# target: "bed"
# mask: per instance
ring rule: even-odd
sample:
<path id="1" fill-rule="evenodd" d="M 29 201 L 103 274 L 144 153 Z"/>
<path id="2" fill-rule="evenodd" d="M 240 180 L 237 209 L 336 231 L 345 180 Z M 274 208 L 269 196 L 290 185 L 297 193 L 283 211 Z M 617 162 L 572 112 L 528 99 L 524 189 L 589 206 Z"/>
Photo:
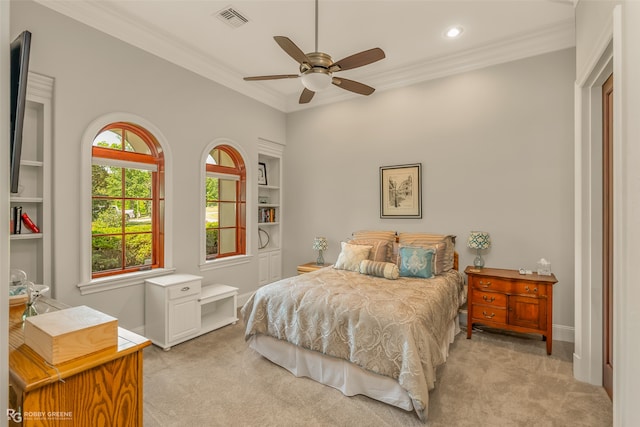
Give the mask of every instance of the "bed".
<path id="1" fill-rule="evenodd" d="M 241 310 L 246 325 L 245 338 L 251 347 L 268 359 L 298 376 L 305 376 L 338 389 L 348 396 L 361 394 L 409 411 L 413 410 L 423 420 L 427 418 L 429 391 L 435 387 L 437 367 L 446 361 L 450 344 L 459 331 L 458 310 L 465 300 L 464 278 L 454 266 L 453 236 L 418 233 L 401 233 L 396 243 L 395 232 L 386 234 L 383 240 L 378 232 L 359 232 L 351 242 L 342 242 L 342 250 L 335 265 L 305 274 L 285 279 L 263 286 L 252 295 Z M 421 271 L 403 271 L 403 266 L 410 257 L 418 268 L 426 268 L 428 276 Z M 347 248 L 359 251 L 358 257 L 344 261 Z M 425 251 L 429 256 L 420 258 Z"/>

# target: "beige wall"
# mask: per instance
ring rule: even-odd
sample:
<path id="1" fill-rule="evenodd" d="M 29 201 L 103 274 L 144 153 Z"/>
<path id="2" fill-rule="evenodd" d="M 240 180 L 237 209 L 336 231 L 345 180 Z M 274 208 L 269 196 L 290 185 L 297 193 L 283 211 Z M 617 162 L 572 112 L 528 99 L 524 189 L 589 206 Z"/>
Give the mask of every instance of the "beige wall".
<path id="1" fill-rule="evenodd" d="M 249 156 L 247 164 L 257 164 L 257 137 L 285 142 L 285 114 L 278 111 L 68 18 L 30 1 L 11 2 L 11 36 L 27 28 L 33 33 L 30 70 L 54 77 L 53 216 L 53 283 L 56 298 L 72 305 L 85 304 L 118 317 L 121 325 L 135 330 L 144 324 L 144 294 L 142 285 L 82 296 L 76 287 L 80 281 L 79 227 L 81 204 L 80 197 L 80 151 L 82 135 L 92 121 L 108 113 L 125 112 L 140 116 L 157 127 L 168 141 L 172 155 L 174 196 L 173 205 L 173 265 L 179 272 L 204 275 L 204 283 L 225 283 L 239 287 L 242 294 L 252 291 L 257 285 L 257 256 L 248 264 L 200 273 L 200 188 L 200 161 L 204 148 L 216 138 L 228 138 L 241 145 Z"/>
<path id="2" fill-rule="evenodd" d="M 554 291 L 554 321 L 572 340 L 574 275 L 573 249 L 573 84 L 575 73 L 574 49 L 569 49 L 372 95 L 333 105 L 290 114 L 287 118 L 287 144 L 285 167 L 285 196 L 286 214 L 284 256 L 285 275 L 295 273 L 295 265 L 315 259 L 311 245 L 314 235 L 324 235 L 330 240 L 325 260 L 335 261 L 339 252 L 339 242 L 356 230 L 366 228 L 450 233 L 458 236 L 457 244 L 462 268 L 473 262 L 474 253 L 465 246 L 470 230 L 490 231 L 494 247 L 485 253 L 486 266 L 505 268 L 534 268 L 541 257 L 548 258 L 559 281 Z M 423 219 L 379 219 L 379 166 L 422 162 L 423 172 Z"/>

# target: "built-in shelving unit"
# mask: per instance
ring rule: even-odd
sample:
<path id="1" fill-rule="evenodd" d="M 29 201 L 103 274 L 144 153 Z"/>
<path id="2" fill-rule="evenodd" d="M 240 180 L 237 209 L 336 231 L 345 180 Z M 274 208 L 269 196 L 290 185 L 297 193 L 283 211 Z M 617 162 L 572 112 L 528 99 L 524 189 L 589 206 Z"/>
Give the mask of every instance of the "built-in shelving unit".
<path id="1" fill-rule="evenodd" d="M 281 278 L 282 266 L 281 248 L 282 238 L 282 225 L 284 216 L 282 200 L 282 183 L 283 145 L 273 142 L 260 139 L 258 143 L 258 162 L 265 165 L 266 173 L 266 184 L 258 184 L 258 196 L 257 211 L 259 254 L 259 285 L 261 286 Z"/>
<path id="2" fill-rule="evenodd" d="M 35 283 L 48 285 L 53 289 L 51 281 L 52 274 L 51 239 L 51 178 L 52 114 L 53 78 L 30 72 L 28 77 L 26 106 L 18 192 L 10 194 L 10 208 L 21 207 L 23 212 L 27 214 L 40 229 L 40 233 L 32 233 L 23 223 L 20 234 L 10 234 L 10 267 L 25 271 L 29 280 Z"/>

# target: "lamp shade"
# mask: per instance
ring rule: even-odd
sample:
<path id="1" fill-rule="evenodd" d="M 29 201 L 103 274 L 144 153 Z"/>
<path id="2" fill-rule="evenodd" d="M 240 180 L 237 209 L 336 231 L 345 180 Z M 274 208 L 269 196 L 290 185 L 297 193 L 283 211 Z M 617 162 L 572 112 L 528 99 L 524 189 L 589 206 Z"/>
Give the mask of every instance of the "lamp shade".
<path id="1" fill-rule="evenodd" d="M 313 243 L 313 249 L 315 250 L 319 250 L 323 251 L 327 249 L 328 245 L 327 239 L 324 237 L 315 237 Z"/>
<path id="2" fill-rule="evenodd" d="M 467 247 L 475 249 L 487 249 L 491 246 L 491 242 L 489 233 L 481 231 L 472 231 L 469 236 Z"/>

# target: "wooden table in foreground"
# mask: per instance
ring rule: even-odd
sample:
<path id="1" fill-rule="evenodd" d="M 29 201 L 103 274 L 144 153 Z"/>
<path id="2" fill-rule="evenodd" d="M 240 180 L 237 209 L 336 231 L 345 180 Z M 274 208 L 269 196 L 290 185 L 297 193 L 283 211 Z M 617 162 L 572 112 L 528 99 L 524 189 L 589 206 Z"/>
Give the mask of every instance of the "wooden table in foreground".
<path id="1" fill-rule="evenodd" d="M 143 426 L 143 348 L 151 344 L 149 339 L 118 327 L 118 347 L 97 352 L 53 366 L 48 364 L 44 359 L 24 343 L 22 315 L 25 306 L 11 307 L 9 326 L 9 378 L 10 384 L 9 409 L 13 416 L 9 416 L 9 425 L 40 426 Z M 64 309 L 69 307 L 51 299 L 40 297 L 36 304 L 40 312 Z"/>
<path id="2" fill-rule="evenodd" d="M 545 276 L 536 274 L 520 274 L 518 270 L 487 268 L 477 269 L 470 266 L 464 270 L 468 277 L 468 289 L 467 338 L 471 339 L 473 323 L 477 323 L 492 327 L 524 333 L 530 333 L 541 334 L 546 342 L 546 349 L 549 356 L 552 351 L 552 337 L 553 285 L 558 282 L 554 275 Z"/>

